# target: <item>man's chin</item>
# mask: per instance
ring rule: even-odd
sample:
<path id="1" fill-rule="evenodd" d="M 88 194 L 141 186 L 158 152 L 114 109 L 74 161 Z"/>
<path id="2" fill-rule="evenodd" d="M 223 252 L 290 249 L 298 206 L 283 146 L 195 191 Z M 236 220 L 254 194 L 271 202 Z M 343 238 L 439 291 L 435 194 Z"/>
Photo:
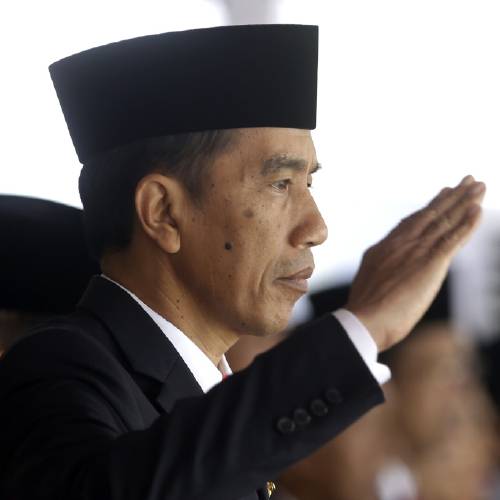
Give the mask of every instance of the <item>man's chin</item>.
<path id="1" fill-rule="evenodd" d="M 242 333 L 243 334 L 261 337 L 268 337 L 280 334 L 287 329 L 289 323 L 292 315 L 292 311 L 294 302 L 287 307 L 276 308 L 270 313 L 268 313 L 257 318 L 253 327 Z"/>

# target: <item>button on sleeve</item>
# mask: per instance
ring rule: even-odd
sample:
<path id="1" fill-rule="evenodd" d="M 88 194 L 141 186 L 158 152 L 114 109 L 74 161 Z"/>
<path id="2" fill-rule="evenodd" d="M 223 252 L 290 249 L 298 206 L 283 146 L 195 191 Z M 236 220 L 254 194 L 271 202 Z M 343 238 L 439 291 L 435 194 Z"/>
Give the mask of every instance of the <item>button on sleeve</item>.
<path id="1" fill-rule="evenodd" d="M 285 435 L 293 433 L 296 429 L 296 425 L 294 421 L 287 417 L 282 417 L 277 421 L 276 426 L 276 428 L 280 433 Z"/>

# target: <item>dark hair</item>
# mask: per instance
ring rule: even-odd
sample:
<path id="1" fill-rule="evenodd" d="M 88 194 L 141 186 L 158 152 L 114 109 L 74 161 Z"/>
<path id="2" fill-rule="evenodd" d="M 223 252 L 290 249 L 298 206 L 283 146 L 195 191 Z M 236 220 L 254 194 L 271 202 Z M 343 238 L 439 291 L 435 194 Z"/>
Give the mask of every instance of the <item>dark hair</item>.
<path id="1" fill-rule="evenodd" d="M 187 133 L 143 139 L 107 152 L 83 165 L 79 180 L 79 190 L 84 209 L 84 221 L 87 243 L 93 258 L 100 259 L 106 250 L 118 250 L 126 248 L 131 241 L 135 209 L 134 198 L 136 186 L 141 179 L 148 174 L 155 171 L 174 177 L 180 181 L 196 202 L 200 201 L 203 194 L 203 182 L 216 155 L 226 149 L 231 142 L 233 135 L 232 130 L 215 130 L 211 131 Z"/>

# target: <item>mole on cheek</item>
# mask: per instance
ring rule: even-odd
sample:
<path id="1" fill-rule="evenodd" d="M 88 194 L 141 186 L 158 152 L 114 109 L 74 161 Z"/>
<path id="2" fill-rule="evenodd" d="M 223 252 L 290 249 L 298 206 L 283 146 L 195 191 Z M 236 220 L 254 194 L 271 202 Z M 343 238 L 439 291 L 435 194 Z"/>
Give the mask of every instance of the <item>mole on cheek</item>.
<path id="1" fill-rule="evenodd" d="M 224 246 L 225 249 L 229 251 L 232 250 L 233 247 L 232 243 L 228 242 L 226 242 Z"/>
<path id="2" fill-rule="evenodd" d="M 251 218 L 254 217 L 254 212 L 249 208 L 248 208 L 243 211 L 243 215 L 247 218 Z"/>

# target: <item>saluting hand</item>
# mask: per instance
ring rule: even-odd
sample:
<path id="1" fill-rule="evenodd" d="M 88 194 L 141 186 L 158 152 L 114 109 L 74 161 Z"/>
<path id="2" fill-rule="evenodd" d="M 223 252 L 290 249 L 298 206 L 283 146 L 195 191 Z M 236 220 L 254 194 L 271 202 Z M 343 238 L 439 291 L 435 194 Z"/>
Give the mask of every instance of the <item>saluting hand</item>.
<path id="1" fill-rule="evenodd" d="M 354 280 L 346 308 L 356 315 L 371 333 L 380 351 L 387 349 L 404 338 L 421 318 L 437 294 L 444 280 L 453 257 L 469 238 L 479 224 L 481 212 L 481 204 L 486 188 L 484 183 L 475 181 L 472 176 L 466 176 L 456 188 L 445 188 L 425 207 L 405 219 L 381 241 L 367 250 L 364 254 L 360 268 Z"/>

